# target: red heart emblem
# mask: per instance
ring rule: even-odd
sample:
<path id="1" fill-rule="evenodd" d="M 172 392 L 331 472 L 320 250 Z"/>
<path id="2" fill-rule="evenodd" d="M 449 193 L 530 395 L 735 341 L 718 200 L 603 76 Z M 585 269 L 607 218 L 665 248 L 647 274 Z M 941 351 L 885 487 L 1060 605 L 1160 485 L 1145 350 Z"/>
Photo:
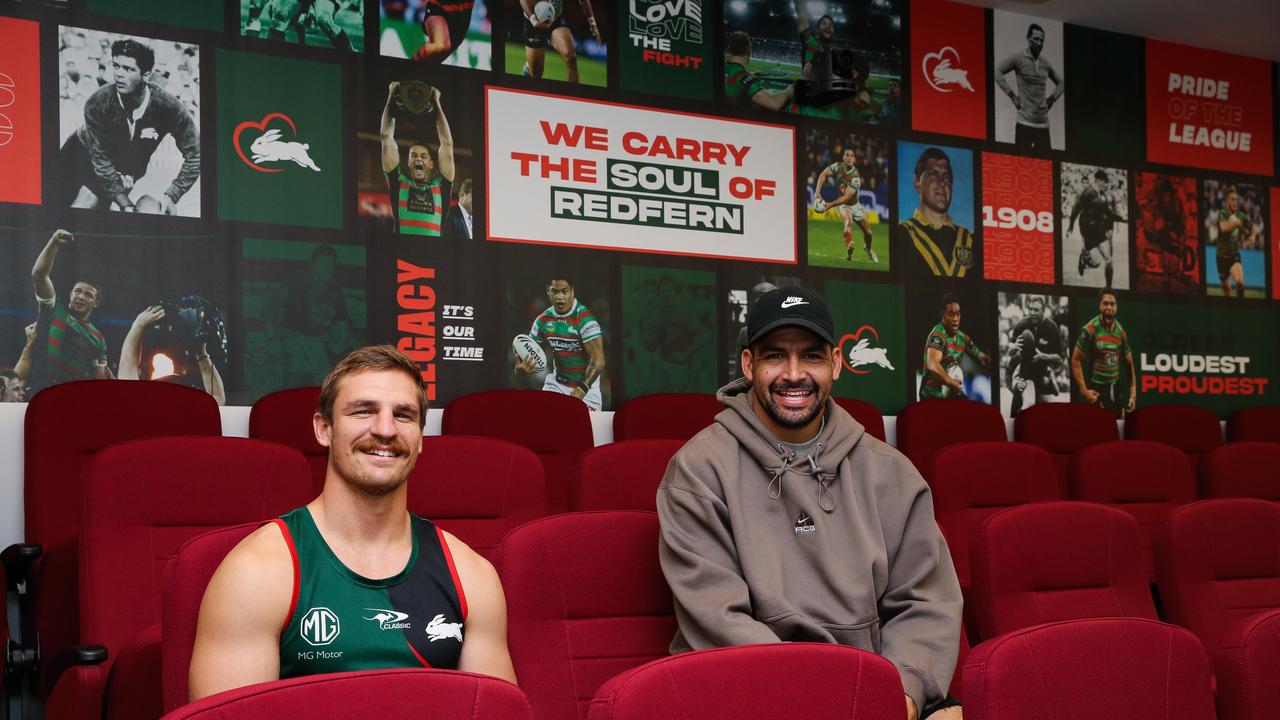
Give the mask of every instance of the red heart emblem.
<path id="1" fill-rule="evenodd" d="M 281 113 L 269 113 L 259 122 L 247 121 L 240 123 L 235 129 L 233 136 L 233 144 L 237 153 L 243 162 L 253 169 L 265 173 L 272 173 L 283 172 L 282 168 L 265 168 L 251 161 L 240 146 L 240 137 L 242 132 L 249 128 L 255 128 L 262 132 L 266 132 L 268 124 L 274 119 L 283 119 L 289 126 L 292 133 L 296 138 L 296 127 L 293 120 L 288 116 Z"/>
<path id="2" fill-rule="evenodd" d="M 839 341 L 840 360 L 846 370 L 855 374 L 867 374 L 871 372 L 871 369 L 864 370 L 856 369 L 849 364 L 844 347 L 846 341 L 853 341 L 855 344 L 860 338 L 864 331 L 869 331 L 873 339 L 878 345 L 879 341 L 878 334 L 874 327 L 867 325 L 863 325 L 853 333 L 846 333 Z"/>

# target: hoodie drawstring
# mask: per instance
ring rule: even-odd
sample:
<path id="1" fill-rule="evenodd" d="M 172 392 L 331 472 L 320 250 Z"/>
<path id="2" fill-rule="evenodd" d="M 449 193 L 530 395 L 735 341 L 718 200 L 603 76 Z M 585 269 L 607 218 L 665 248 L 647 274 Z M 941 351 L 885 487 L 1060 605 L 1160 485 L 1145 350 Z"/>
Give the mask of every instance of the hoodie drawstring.
<path id="1" fill-rule="evenodd" d="M 818 500 L 820 508 L 825 512 L 830 513 L 834 511 L 836 507 L 834 495 L 829 485 L 834 479 L 834 474 L 825 472 L 816 460 L 816 456 L 820 454 L 823 448 L 823 443 L 818 442 L 804 458 L 809 464 L 808 470 L 818 485 Z M 781 494 L 781 478 L 788 470 L 792 469 L 792 464 L 796 459 L 796 453 L 786 448 L 785 444 L 779 443 L 778 448 L 782 462 L 781 466 L 772 471 L 773 475 L 768 486 L 768 493 L 771 500 L 778 500 Z"/>

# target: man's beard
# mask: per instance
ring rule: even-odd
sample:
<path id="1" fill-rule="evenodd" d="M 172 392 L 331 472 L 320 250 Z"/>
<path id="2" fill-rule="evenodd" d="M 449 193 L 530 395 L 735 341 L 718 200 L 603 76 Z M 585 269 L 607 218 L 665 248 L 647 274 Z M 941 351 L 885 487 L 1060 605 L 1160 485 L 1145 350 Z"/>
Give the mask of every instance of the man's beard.
<path id="1" fill-rule="evenodd" d="M 797 383 L 791 383 L 783 381 L 776 381 L 762 392 L 757 391 L 756 398 L 770 418 L 780 426 L 793 429 L 806 426 L 821 414 L 830 392 L 823 394 L 813 381 Z M 779 405 L 773 395 L 774 392 L 784 392 L 788 390 L 802 390 L 814 392 L 814 400 L 809 408 L 785 408 Z"/>
<path id="2" fill-rule="evenodd" d="M 416 460 L 407 465 L 399 475 L 379 482 L 373 480 L 368 473 L 352 468 L 344 467 L 344 462 L 338 462 L 335 467 L 338 475 L 354 488 L 371 497 L 381 497 L 391 494 L 403 486 L 416 465 Z M 388 443 L 382 443 L 372 440 L 366 440 L 359 443 L 352 449 L 355 455 L 363 454 L 368 450 L 385 449 L 390 450 L 398 456 L 403 457 L 409 454 L 408 448 L 398 439 Z"/>

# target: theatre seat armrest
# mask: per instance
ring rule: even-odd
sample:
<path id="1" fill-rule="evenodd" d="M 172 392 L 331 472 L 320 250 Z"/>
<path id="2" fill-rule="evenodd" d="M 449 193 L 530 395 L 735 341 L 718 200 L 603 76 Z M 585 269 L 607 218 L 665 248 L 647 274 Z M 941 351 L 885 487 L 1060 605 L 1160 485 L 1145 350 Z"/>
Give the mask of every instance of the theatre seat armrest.
<path id="1" fill-rule="evenodd" d="M 48 660 L 43 675 L 46 684 L 45 695 L 51 695 L 59 686 L 61 677 L 71 669 L 86 668 L 96 668 L 107 660 L 107 647 L 100 645 L 77 645 L 60 652 Z M 81 676 L 85 673 L 76 673 Z M 99 696 L 102 689 L 99 687 Z"/>
<path id="2" fill-rule="evenodd" d="M 26 543 L 18 543 L 10 545 L 0 552 L 0 564 L 4 566 L 6 590 L 14 590 L 28 578 L 31 568 L 43 553 L 42 545 Z"/>

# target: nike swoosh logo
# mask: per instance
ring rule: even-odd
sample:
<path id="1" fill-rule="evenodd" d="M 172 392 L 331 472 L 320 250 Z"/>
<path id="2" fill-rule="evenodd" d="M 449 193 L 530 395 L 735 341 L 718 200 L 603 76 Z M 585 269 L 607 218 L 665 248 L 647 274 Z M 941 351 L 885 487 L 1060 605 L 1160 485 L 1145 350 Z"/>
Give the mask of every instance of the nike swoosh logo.
<path id="1" fill-rule="evenodd" d="M 781 303 L 780 308 L 787 308 L 800 305 L 808 304 L 807 301 L 799 300 L 786 300 Z"/>

